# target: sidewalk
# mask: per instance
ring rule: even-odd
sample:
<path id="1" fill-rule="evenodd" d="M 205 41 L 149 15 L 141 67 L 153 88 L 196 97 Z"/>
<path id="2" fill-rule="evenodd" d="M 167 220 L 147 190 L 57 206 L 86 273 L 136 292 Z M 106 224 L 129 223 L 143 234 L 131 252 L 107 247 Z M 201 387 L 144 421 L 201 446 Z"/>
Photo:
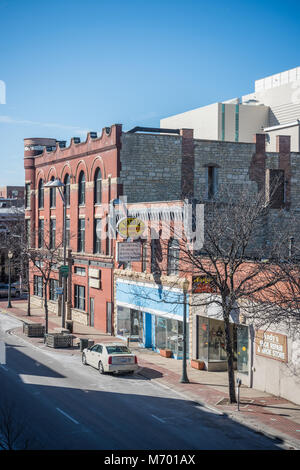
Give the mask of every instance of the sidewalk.
<path id="1" fill-rule="evenodd" d="M 191 383 L 185 384 L 180 384 L 182 361 L 164 358 L 151 350 L 138 347 L 136 343 L 130 342 L 130 348 L 137 355 L 140 368 L 139 374 L 150 380 L 154 381 L 162 386 L 171 388 L 185 397 L 225 414 L 229 417 L 257 431 L 269 435 L 270 437 L 284 440 L 288 448 L 300 449 L 300 406 L 278 397 L 245 386 L 241 386 L 241 403 L 239 412 L 236 404 L 232 405 L 228 404 L 228 381 L 226 372 L 211 372 L 196 370 L 187 365 L 187 374 Z M 27 317 L 27 302 L 23 300 L 13 300 L 13 308 L 7 310 L 7 302 L 0 300 L 0 312 L 8 314 L 26 322 L 35 322 L 44 324 L 44 313 L 42 308 L 31 307 L 31 316 Z M 94 328 L 74 323 L 73 334 L 76 338 L 88 338 L 98 342 L 125 342 L 121 339 L 113 337 Z M 29 338 L 23 334 L 22 328 L 14 329 L 14 333 L 39 347 L 45 348 L 42 338 Z M 61 326 L 61 318 L 49 311 L 49 333 Z M 59 349 L 61 353 L 81 356 L 79 348 L 74 346 L 73 348 Z"/>

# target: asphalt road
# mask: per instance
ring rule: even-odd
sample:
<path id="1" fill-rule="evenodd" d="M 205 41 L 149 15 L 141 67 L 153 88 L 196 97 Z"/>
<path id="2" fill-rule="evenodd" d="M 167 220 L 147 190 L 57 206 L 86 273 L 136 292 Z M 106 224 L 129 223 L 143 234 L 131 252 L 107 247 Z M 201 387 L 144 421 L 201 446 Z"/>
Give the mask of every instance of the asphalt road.
<path id="1" fill-rule="evenodd" d="M 5 342 L 6 362 L 0 366 L 0 393 L 1 405 L 13 407 L 15 424 L 22 432 L 18 446 L 22 448 L 25 437 L 29 443 L 29 449 L 90 449 L 123 450 L 129 449 L 158 450 L 245 449 L 282 449 L 280 443 L 252 431 L 246 427 L 232 421 L 227 417 L 216 413 L 184 398 L 171 390 L 160 386 L 138 374 L 117 376 L 107 375 L 101 376 L 96 369 L 82 365 L 79 355 L 72 356 L 48 349 L 42 350 L 15 336 L 10 330 L 20 326 L 21 322 L 4 314 L 0 314 L 0 341 Z"/>

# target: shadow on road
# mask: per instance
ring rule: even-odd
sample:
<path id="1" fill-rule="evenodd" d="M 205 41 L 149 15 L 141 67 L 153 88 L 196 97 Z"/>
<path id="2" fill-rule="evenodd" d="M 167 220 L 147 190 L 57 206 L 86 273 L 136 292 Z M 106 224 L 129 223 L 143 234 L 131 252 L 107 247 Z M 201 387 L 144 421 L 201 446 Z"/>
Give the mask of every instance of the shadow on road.
<path id="1" fill-rule="evenodd" d="M 280 449 L 281 438 L 272 439 L 254 432 L 244 425 L 234 422 L 226 415 L 219 415 L 187 399 L 175 398 L 170 391 L 149 387 L 145 381 L 145 388 L 140 385 L 133 389 L 131 379 L 127 389 L 124 381 L 116 379 L 115 385 L 99 376 L 91 387 L 84 383 L 83 376 L 73 371 L 67 387 L 65 376 L 26 355 L 15 346 L 7 347 L 7 371 L 0 369 L 0 399 L 6 394 L 16 404 L 15 409 L 16 416 L 21 415 L 28 425 L 26 439 L 34 436 L 36 440 L 29 448 L 36 449 L 86 449 L 123 450 L 131 449 L 152 450 L 194 450 L 199 449 L 214 450 L 219 449 L 233 450 Z M 39 376 L 57 379 L 50 385 L 42 383 Z M 31 375 L 30 383 L 24 383 L 20 378 L 21 373 Z M 147 373 L 152 374 L 152 369 L 143 368 Z M 110 386 L 114 391 L 107 390 Z"/>

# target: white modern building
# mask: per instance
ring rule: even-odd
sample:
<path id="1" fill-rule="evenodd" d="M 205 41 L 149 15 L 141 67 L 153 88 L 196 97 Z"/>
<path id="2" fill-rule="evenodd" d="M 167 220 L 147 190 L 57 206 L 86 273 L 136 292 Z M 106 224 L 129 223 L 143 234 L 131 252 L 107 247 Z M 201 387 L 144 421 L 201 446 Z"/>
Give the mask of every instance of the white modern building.
<path id="1" fill-rule="evenodd" d="M 175 129 L 184 128 L 194 128 L 194 138 L 201 139 L 216 140 L 238 142 L 253 142 L 253 135 L 257 133 L 266 133 L 266 150 L 271 152 L 276 151 L 276 135 L 291 135 L 291 151 L 300 152 L 300 66 L 293 69 L 264 78 L 255 81 L 255 91 L 240 98 L 235 98 L 227 101 L 215 103 L 165 118 L 160 121 L 161 128 Z"/>

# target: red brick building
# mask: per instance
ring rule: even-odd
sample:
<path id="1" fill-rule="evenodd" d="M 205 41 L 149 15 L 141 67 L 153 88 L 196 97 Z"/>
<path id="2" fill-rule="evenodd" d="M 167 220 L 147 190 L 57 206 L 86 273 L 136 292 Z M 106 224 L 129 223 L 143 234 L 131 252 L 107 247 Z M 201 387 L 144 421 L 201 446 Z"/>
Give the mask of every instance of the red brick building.
<path id="1" fill-rule="evenodd" d="M 50 229 L 54 230 L 57 236 L 63 232 L 63 202 L 57 191 L 42 187 L 45 183 L 58 178 L 65 184 L 67 231 L 68 248 L 72 253 L 69 263 L 72 268 L 69 274 L 67 300 L 67 317 L 107 332 L 113 332 L 113 288 L 114 240 L 106 238 L 109 203 L 125 192 L 129 202 L 152 200 L 164 194 L 166 199 L 172 199 L 174 194 L 181 196 L 183 184 L 181 180 L 181 164 L 191 140 L 191 130 L 176 131 L 174 135 L 162 135 L 164 130 L 159 130 L 159 134 L 150 134 L 123 133 L 121 125 L 117 124 L 103 129 L 100 137 L 94 132 L 88 133 L 86 142 L 80 142 L 80 138 L 73 137 L 68 148 L 64 142 L 53 139 L 37 138 L 24 139 L 25 193 L 25 218 L 32 248 L 39 246 L 42 231 L 42 238 L 50 237 Z M 49 301 L 50 308 L 61 315 L 61 301 L 56 294 L 56 287 L 62 286 L 58 271 L 53 274 L 53 279 L 50 284 Z M 39 303 L 42 292 L 38 270 L 32 267 L 31 278 L 31 294 Z M 155 167 L 155 174 L 151 176 L 149 170 L 141 171 L 135 159 L 139 159 L 139 165 Z M 166 156 L 170 161 L 170 171 L 163 175 L 166 169 Z M 173 167 L 177 169 L 177 181 L 174 185 Z M 162 176 L 168 185 L 160 184 Z"/>
<path id="2" fill-rule="evenodd" d="M 88 133 L 85 143 L 75 137 L 71 139 L 70 145 L 66 148 L 66 142 L 53 139 L 33 138 L 24 140 L 25 192 L 25 216 L 28 231 L 31 235 L 31 246 L 39 246 L 38 232 L 44 231 L 45 238 L 49 236 L 50 227 L 57 236 L 63 230 L 63 204 L 58 192 L 54 193 L 50 188 L 43 188 L 43 184 L 58 177 L 65 185 L 68 248 L 73 252 L 69 261 L 70 269 L 67 300 L 67 317 L 88 325 L 93 325 L 103 331 L 112 332 L 114 323 L 113 314 L 113 274 L 115 251 L 114 240 L 107 237 L 107 216 L 110 210 L 109 203 L 122 195 L 126 195 L 128 203 L 152 202 L 181 200 L 188 195 L 205 203 L 219 186 L 230 184 L 233 191 L 243 185 L 254 192 L 264 186 L 267 190 L 270 178 L 274 173 L 283 172 L 287 181 L 285 195 L 281 195 L 277 207 L 288 205 L 291 210 L 298 208 L 298 195 L 296 186 L 291 187 L 291 171 L 300 155 L 291 153 L 287 147 L 288 141 L 284 136 L 280 137 L 278 152 L 265 154 L 265 135 L 257 135 L 254 144 L 213 141 L 194 139 L 192 129 L 151 129 L 137 128 L 124 133 L 121 125 L 117 124 L 103 129 L 100 137 L 94 132 Z M 60 314 L 61 306 L 56 294 L 56 287 L 61 284 L 57 270 L 50 286 L 50 307 Z M 41 292 L 37 271 L 31 270 L 31 292 L 39 299 Z M 275 208 L 272 217 L 280 230 L 281 221 L 277 220 L 277 212 Z M 268 234 L 269 242 L 272 243 L 272 234 Z M 290 218 L 287 211 L 285 217 Z"/>
<path id="3" fill-rule="evenodd" d="M 51 197 L 51 189 L 42 187 L 45 182 L 58 178 L 65 183 L 67 230 L 68 248 L 72 250 L 72 260 L 73 268 L 69 277 L 68 307 L 72 310 L 72 318 L 82 323 L 93 325 L 103 331 L 111 331 L 112 322 L 110 317 L 112 293 L 112 259 L 111 246 L 104 240 L 96 245 L 94 237 L 96 223 L 105 217 L 105 205 L 112 199 L 116 198 L 120 190 L 117 183 L 121 126 L 117 125 L 103 130 L 102 134 L 98 139 L 96 133 L 89 133 L 86 142 L 80 143 L 80 139 L 73 138 L 67 149 L 64 142 L 58 142 L 54 139 L 25 139 L 25 150 L 24 154 L 26 198 L 26 214 L 27 224 L 30 224 L 31 246 L 38 246 L 38 230 L 42 227 L 49 227 L 50 221 L 55 221 L 56 234 L 63 232 L 63 203 L 56 189 L 56 197 Z M 55 309 L 58 301 L 54 289 L 60 283 L 58 271 L 50 288 L 50 310 L 52 301 Z M 31 289 L 32 294 L 39 295 L 39 280 L 33 278 L 39 274 L 33 268 Z M 81 239 L 79 244 L 77 233 L 81 233 Z M 95 278 L 98 282 L 90 281 Z M 60 313 L 60 304 L 57 311 Z"/>
<path id="4" fill-rule="evenodd" d="M 24 186 L 3 186 L 5 187 L 0 187 L 0 199 L 12 199 L 17 202 L 17 205 L 23 205 L 24 199 Z"/>

